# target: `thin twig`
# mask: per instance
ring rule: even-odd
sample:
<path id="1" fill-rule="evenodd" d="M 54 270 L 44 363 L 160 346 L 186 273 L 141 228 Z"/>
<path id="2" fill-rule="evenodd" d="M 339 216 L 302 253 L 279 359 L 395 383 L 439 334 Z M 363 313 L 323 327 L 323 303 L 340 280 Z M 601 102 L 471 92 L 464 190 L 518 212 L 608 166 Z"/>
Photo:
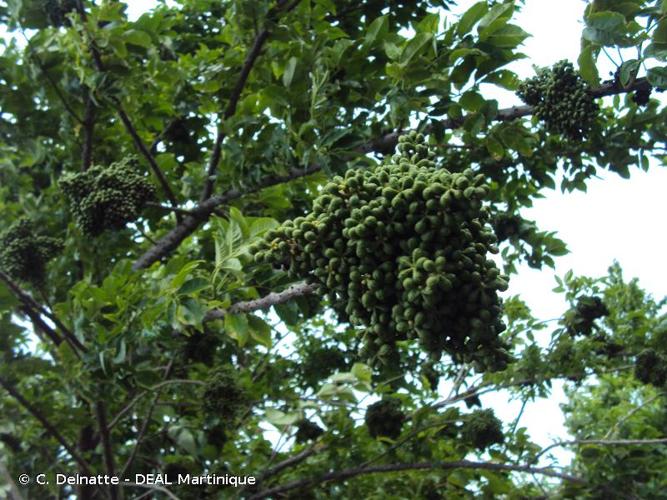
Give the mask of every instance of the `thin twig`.
<path id="1" fill-rule="evenodd" d="M 250 497 L 250 500 L 255 500 L 273 496 L 291 490 L 303 488 L 333 481 L 343 481 L 360 475 L 380 473 L 387 473 L 411 470 L 437 470 L 468 469 L 533 473 L 561 479 L 575 483 L 583 484 L 586 482 L 581 478 L 558 472 L 550 468 L 541 468 L 524 465 L 517 465 L 488 462 L 477 462 L 465 460 L 451 462 L 427 462 L 379 465 L 368 467 L 357 467 L 336 471 L 305 479 L 297 480 L 262 491 Z"/>
<path id="2" fill-rule="evenodd" d="M 113 428 L 127 412 L 131 410 L 134 405 L 145 396 L 151 392 L 159 389 L 165 386 L 175 384 L 186 384 L 205 385 L 205 382 L 197 380 L 177 379 L 168 380 L 158 383 L 134 397 L 109 423 L 109 429 Z"/>
<path id="3" fill-rule="evenodd" d="M 222 143 L 225 137 L 224 122 L 230 119 L 235 113 L 242 93 L 252 69 L 259 56 L 262 49 L 269 37 L 270 33 L 269 29 L 265 28 L 256 37 L 246 57 L 236 82 L 233 88 L 226 108 L 222 116 L 222 122 L 218 127 L 213 149 L 211 155 L 207 168 L 207 173 L 205 182 L 200 199 L 201 203 L 211 197 L 215 182 L 215 174 L 219 164 L 222 150 Z M 285 2 L 279 2 L 279 6 L 277 10 L 270 13 L 268 17 L 271 19 L 273 15 L 281 10 Z M 298 0 L 286 7 L 285 11 L 288 12 L 298 4 Z"/>
<path id="4" fill-rule="evenodd" d="M 125 477 L 125 475 L 131 466 L 139 450 L 151 420 L 155 408 L 161 393 L 161 389 L 158 389 L 155 394 L 154 398 L 145 417 L 136 440 L 135 446 L 125 464 L 121 470 L 120 477 Z M 165 370 L 163 377 L 164 379 L 168 378 L 172 371 L 174 360 L 172 359 Z"/>
<path id="5" fill-rule="evenodd" d="M 317 289 L 316 285 L 305 283 L 300 283 L 291 286 L 282 292 L 273 292 L 261 298 L 242 302 L 235 303 L 227 309 L 213 309 L 206 314 L 203 321 L 205 322 L 223 318 L 227 314 L 235 314 L 249 312 L 268 308 L 272 306 L 285 303 L 295 298 L 316 293 Z"/>
<path id="6" fill-rule="evenodd" d="M 549 451 L 555 448 L 574 445 L 577 446 L 589 445 L 612 446 L 635 446 L 658 445 L 667 444 L 667 438 L 658 438 L 654 439 L 586 439 L 582 440 L 560 441 L 552 444 L 545 448 L 536 455 L 535 459 L 536 463 L 538 459 Z"/>
<path id="7" fill-rule="evenodd" d="M 111 442 L 109 428 L 107 424 L 106 407 L 105 403 L 100 400 L 95 404 L 95 409 L 103 450 L 104 461 L 107 473 L 110 476 L 115 476 L 115 468 L 114 457 Z M 118 496 L 118 489 L 117 485 L 110 485 L 110 495 L 112 500 L 117 500 Z"/>

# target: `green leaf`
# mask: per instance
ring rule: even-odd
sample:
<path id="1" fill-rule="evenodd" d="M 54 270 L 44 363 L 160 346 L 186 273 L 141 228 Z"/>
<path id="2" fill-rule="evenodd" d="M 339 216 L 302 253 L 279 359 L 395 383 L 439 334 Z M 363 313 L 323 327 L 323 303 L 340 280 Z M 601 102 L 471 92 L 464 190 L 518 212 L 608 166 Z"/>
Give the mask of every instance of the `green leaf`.
<path id="1" fill-rule="evenodd" d="M 654 86 L 663 89 L 667 89 L 667 67 L 663 66 L 664 67 L 660 67 L 650 68 L 647 72 L 647 77 L 650 83 Z"/>
<path id="2" fill-rule="evenodd" d="M 190 273 L 203 261 L 199 260 L 193 261 L 187 263 L 183 266 L 172 280 L 171 285 L 172 288 L 177 289 L 181 287 L 186 280 Z"/>
<path id="3" fill-rule="evenodd" d="M 363 363 L 355 363 L 352 368 L 351 372 L 359 381 L 367 383 L 371 383 L 372 377 L 372 372 L 371 368 L 367 365 Z"/>
<path id="4" fill-rule="evenodd" d="M 364 39 L 364 45 L 369 47 L 373 45 L 377 42 L 381 42 L 387 34 L 389 30 L 388 21 L 388 17 L 385 15 L 377 18 L 371 23 L 366 32 Z"/>
<path id="5" fill-rule="evenodd" d="M 521 44 L 524 40 L 530 36 L 529 34 L 519 27 L 511 24 L 508 24 L 498 29 L 490 36 L 485 41 L 495 46 L 495 47 L 509 49 L 514 48 Z"/>
<path id="6" fill-rule="evenodd" d="M 283 74 L 282 80 L 284 87 L 289 88 L 292 82 L 295 72 L 298 61 L 297 57 L 291 57 L 288 61 Z"/>
<path id="7" fill-rule="evenodd" d="M 621 65 L 619 73 L 620 80 L 622 87 L 627 87 L 635 79 L 640 66 L 640 61 L 636 59 L 632 59 L 627 61 L 626 61 Z"/>
<path id="8" fill-rule="evenodd" d="M 478 26 L 478 32 L 480 40 L 484 40 L 507 23 L 514 11 L 514 5 L 510 3 L 494 5 L 481 19 Z"/>
<path id="9" fill-rule="evenodd" d="M 122 36 L 124 41 L 128 44 L 139 46 L 145 48 L 150 48 L 152 44 L 151 37 L 145 32 L 134 29 L 130 29 L 123 32 Z"/>
<path id="10" fill-rule="evenodd" d="M 266 420 L 273 425 L 280 427 L 292 425 L 299 421 L 302 417 L 300 412 L 285 413 L 281 411 L 274 409 L 270 408 L 266 410 L 265 415 Z"/>
<path id="11" fill-rule="evenodd" d="M 626 34 L 625 23 L 625 18 L 621 13 L 607 11 L 591 14 L 586 20 L 587 27 L 583 31 L 582 35 L 584 39 L 599 45 L 612 46 L 623 42 Z"/>
<path id="12" fill-rule="evenodd" d="M 585 81 L 591 85 L 595 86 L 599 84 L 599 75 L 596 64 L 596 60 L 598 51 L 592 44 L 587 44 L 582 50 L 578 58 L 578 63 L 580 74 Z"/>
<path id="13" fill-rule="evenodd" d="M 209 280 L 202 278 L 192 278 L 184 283 L 178 290 L 177 294 L 190 295 L 207 288 L 210 286 Z"/>
<path id="14" fill-rule="evenodd" d="M 272 345 L 271 328 L 263 319 L 251 314 L 248 317 L 248 323 L 250 330 L 250 336 L 258 343 L 270 349 Z"/>
<path id="15" fill-rule="evenodd" d="M 488 1 L 480 1 L 475 4 L 465 12 L 457 24 L 457 33 L 460 35 L 464 35 L 471 31 L 474 26 L 488 11 Z"/>
<path id="16" fill-rule="evenodd" d="M 401 55 L 400 62 L 403 66 L 407 65 L 418 52 L 431 40 L 432 36 L 430 33 L 418 33 L 408 42 L 403 51 Z"/>
<path id="17" fill-rule="evenodd" d="M 480 110 L 484 107 L 486 100 L 477 92 L 472 90 L 464 93 L 460 98 L 459 103 L 465 110 L 475 112 Z"/>
<path id="18" fill-rule="evenodd" d="M 238 342 L 239 346 L 243 347 L 247 343 L 249 336 L 249 325 L 247 316 L 244 314 L 226 314 L 224 317 L 224 327 L 227 334 Z"/>

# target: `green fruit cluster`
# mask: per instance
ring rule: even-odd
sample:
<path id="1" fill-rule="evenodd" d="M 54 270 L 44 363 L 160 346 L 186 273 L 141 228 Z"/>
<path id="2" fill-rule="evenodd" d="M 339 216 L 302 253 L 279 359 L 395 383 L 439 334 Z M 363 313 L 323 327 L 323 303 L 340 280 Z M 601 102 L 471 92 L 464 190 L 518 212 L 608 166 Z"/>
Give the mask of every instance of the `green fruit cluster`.
<path id="1" fill-rule="evenodd" d="M 586 296 L 579 298 L 574 310 L 566 315 L 566 323 L 568 331 L 571 335 L 581 334 L 586 336 L 591 335 L 595 320 L 609 315 L 609 310 L 599 297 L 593 296 Z"/>
<path id="2" fill-rule="evenodd" d="M 247 392 L 239 381 L 235 369 L 230 366 L 224 366 L 213 371 L 206 384 L 202 397 L 202 405 L 204 410 L 208 415 L 215 416 L 227 423 L 232 423 L 242 416 L 248 407 L 248 397 Z"/>
<path id="3" fill-rule="evenodd" d="M 659 353 L 652 349 L 645 349 L 636 357 L 634 374 L 636 378 L 643 383 L 653 385 L 660 388 L 664 387 L 667 382 L 667 357 Z"/>
<path id="4" fill-rule="evenodd" d="M 401 404 L 399 400 L 394 398 L 387 398 L 372 404 L 368 406 L 365 416 L 365 423 L 371 436 L 375 438 L 378 437 L 387 437 L 391 439 L 395 439 L 400 435 L 406 416 L 401 410 Z"/>
<path id="5" fill-rule="evenodd" d="M 295 437 L 296 443 L 304 443 L 308 441 L 317 439 L 324 431 L 321 427 L 305 418 L 297 423 L 297 432 Z"/>
<path id="6" fill-rule="evenodd" d="M 534 107 L 534 115 L 545 123 L 547 131 L 561 134 L 573 140 L 582 140 L 590 130 L 596 118 L 599 108 L 592 95 L 588 85 L 575 70 L 570 62 L 564 60 L 557 63 L 551 68 L 542 68 L 538 70 L 536 76 L 525 81 L 520 85 L 517 94 L 525 103 Z"/>
<path id="7" fill-rule="evenodd" d="M 318 284 L 341 319 L 366 328 L 364 351 L 370 356 L 391 361 L 396 341 L 416 338 L 435 360 L 445 351 L 460 361 L 474 360 L 488 368 L 502 368 L 508 359 L 499 335 L 504 329 L 498 292 L 507 290 L 507 282 L 488 255 L 497 252 L 495 235 L 488 225 L 489 211 L 482 203 L 487 194 L 482 175 L 475 175 L 470 168 L 459 174 L 436 168 L 431 151 L 420 134 L 412 133 L 399 139 L 398 152 L 386 163 L 370 169 L 348 171 L 344 177 L 338 176 L 324 186 L 307 216 L 294 219 L 269 232 L 264 242 L 252 249 L 258 261 L 287 267 L 292 276 Z"/>
<path id="8" fill-rule="evenodd" d="M 465 440 L 473 445 L 477 450 L 484 450 L 494 444 L 501 444 L 504 440 L 504 434 L 502 430 L 502 423 L 495 415 L 492 409 L 478 410 L 467 415 L 462 428 L 462 436 Z"/>
<path id="9" fill-rule="evenodd" d="M 68 199 L 71 209 L 83 231 L 92 236 L 96 236 L 107 230 L 118 230 L 124 228 L 127 223 L 136 220 L 147 202 L 155 199 L 155 190 L 153 186 L 147 179 L 136 172 L 131 159 L 125 159 L 105 167 L 99 166 L 94 166 L 83 172 L 66 174 L 59 180 L 59 186 Z"/>
<path id="10" fill-rule="evenodd" d="M 62 251 L 63 245 L 62 240 L 36 234 L 34 224 L 26 218 L 21 218 L 16 221 L 0 235 L 0 268 L 14 279 L 37 285 L 43 284 L 45 278 L 47 262 Z"/>
<path id="11" fill-rule="evenodd" d="M 332 347 L 323 347 L 309 353 L 305 356 L 299 369 L 300 374 L 302 379 L 313 385 L 317 385 L 318 383 L 337 371 L 343 371 L 349 367 L 344 353 L 340 349 Z"/>

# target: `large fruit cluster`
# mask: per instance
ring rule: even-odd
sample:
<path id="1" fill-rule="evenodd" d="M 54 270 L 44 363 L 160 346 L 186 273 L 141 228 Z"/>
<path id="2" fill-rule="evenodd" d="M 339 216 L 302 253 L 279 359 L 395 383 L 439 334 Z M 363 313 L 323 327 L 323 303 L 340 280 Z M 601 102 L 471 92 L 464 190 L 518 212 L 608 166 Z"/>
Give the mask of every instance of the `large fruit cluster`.
<path id="1" fill-rule="evenodd" d="M 399 139 L 398 153 L 388 162 L 371 169 L 353 170 L 325 185 L 308 215 L 285 223 L 269 233 L 263 243 L 252 249 L 259 261 L 288 267 L 291 276 L 318 284 L 341 319 L 366 328 L 364 349 L 369 357 L 388 362 L 395 358 L 395 342 L 415 338 L 437 360 L 444 350 L 458 361 L 474 361 L 483 369 L 502 369 L 509 358 L 499 335 L 504 329 L 498 292 L 506 290 L 507 282 L 488 255 L 497 252 L 495 235 L 488 225 L 489 213 L 482 201 L 488 193 L 481 175 L 475 176 L 470 168 L 458 174 L 437 168 L 421 134 L 412 133 Z"/>
<path id="2" fill-rule="evenodd" d="M 0 268 L 15 279 L 36 285 L 42 284 L 45 278 L 47 262 L 61 251 L 63 247 L 62 241 L 56 238 L 37 235 L 33 223 L 24 217 L 16 221 L 0 235 Z"/>
<path id="3" fill-rule="evenodd" d="M 570 62 L 564 60 L 557 63 L 551 68 L 540 68 L 535 77 L 525 80 L 519 87 L 517 94 L 525 103 L 534 107 L 534 115 L 545 123 L 547 130 L 552 133 L 558 133 L 575 140 L 581 140 L 587 135 L 595 120 L 599 108 L 591 93 L 588 85 L 575 70 Z"/>
<path id="4" fill-rule="evenodd" d="M 202 403 L 204 411 L 209 415 L 218 417 L 226 423 L 234 423 L 248 408 L 249 402 L 247 392 L 239 381 L 235 370 L 230 366 L 223 366 L 213 372 L 206 384 L 202 397 Z"/>
<path id="5" fill-rule="evenodd" d="M 466 416 L 462 429 L 463 438 L 479 450 L 483 450 L 494 444 L 501 444 L 504 440 L 504 434 L 502 430 L 502 423 L 495 415 L 492 409 L 478 410 Z"/>
<path id="6" fill-rule="evenodd" d="M 387 437 L 391 439 L 396 439 L 400 434 L 406 417 L 401 408 L 401 404 L 399 400 L 394 398 L 387 398 L 372 404 L 368 407 L 365 416 L 365 422 L 369 432 L 372 437 Z"/>
<path id="7" fill-rule="evenodd" d="M 66 174 L 60 179 L 59 184 L 69 201 L 72 210 L 79 224 L 84 232 L 93 236 L 99 235 L 106 230 L 120 230 L 129 222 L 136 220 L 147 202 L 155 199 L 155 189 L 146 178 L 137 173 L 133 167 L 131 159 L 125 159 L 105 167 L 95 166 L 83 172 Z"/>
<path id="8" fill-rule="evenodd" d="M 636 378 L 640 381 L 646 384 L 650 384 L 660 388 L 664 387 L 667 383 L 667 357 L 659 353 L 652 349 L 645 349 L 636 357 L 634 374 Z"/>

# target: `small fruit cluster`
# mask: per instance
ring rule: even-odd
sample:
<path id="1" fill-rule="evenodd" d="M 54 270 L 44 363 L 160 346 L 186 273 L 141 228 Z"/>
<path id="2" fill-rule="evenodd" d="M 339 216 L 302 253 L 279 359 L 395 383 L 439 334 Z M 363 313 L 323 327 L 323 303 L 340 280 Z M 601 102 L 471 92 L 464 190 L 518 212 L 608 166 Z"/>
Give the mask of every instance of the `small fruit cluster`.
<path id="1" fill-rule="evenodd" d="M 95 166 L 83 172 L 66 174 L 59 180 L 59 186 L 67 197 L 71 208 L 79 224 L 84 232 L 92 236 L 96 236 L 107 230 L 118 230 L 124 228 L 127 223 L 136 220 L 147 202 L 155 199 L 155 190 L 152 184 L 132 167 L 132 160 L 126 159 L 119 162 L 113 163 L 107 167 Z"/>
<path id="2" fill-rule="evenodd" d="M 36 285 L 40 285 L 44 282 L 46 271 L 46 266 L 49 260 L 62 251 L 63 245 L 62 241 L 56 238 L 36 234 L 34 224 L 26 218 L 20 218 L 0 235 L 0 268 L 13 278 L 22 281 Z"/>
<path id="3" fill-rule="evenodd" d="M 535 77 L 525 80 L 519 87 L 517 94 L 525 103 L 534 107 L 534 115 L 545 123 L 548 132 L 561 134 L 573 140 L 582 140 L 591 129 L 596 119 L 599 108 L 591 93 L 588 85 L 575 70 L 570 62 L 564 60 L 557 63 L 551 68 L 540 68 Z"/>

